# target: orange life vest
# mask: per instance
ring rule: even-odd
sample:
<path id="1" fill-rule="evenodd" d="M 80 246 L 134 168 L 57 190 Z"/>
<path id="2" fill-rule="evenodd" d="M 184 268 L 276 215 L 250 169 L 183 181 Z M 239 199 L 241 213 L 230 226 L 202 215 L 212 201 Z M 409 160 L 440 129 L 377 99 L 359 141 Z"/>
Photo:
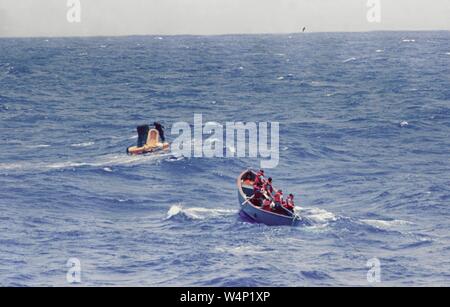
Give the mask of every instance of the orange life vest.
<path id="1" fill-rule="evenodd" d="M 274 197 L 274 202 L 277 203 L 282 204 L 283 202 L 283 196 L 282 192 L 277 192 Z"/>

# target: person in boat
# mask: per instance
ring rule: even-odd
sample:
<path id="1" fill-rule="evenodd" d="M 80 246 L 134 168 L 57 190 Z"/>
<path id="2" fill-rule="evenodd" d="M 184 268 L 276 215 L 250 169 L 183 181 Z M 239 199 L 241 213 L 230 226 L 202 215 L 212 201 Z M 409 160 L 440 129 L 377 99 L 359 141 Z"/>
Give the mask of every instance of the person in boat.
<path id="1" fill-rule="evenodd" d="M 253 187 L 254 188 L 254 192 L 252 202 L 255 206 L 261 206 L 263 201 L 263 194 L 260 186 L 259 186 L 255 184 Z"/>
<path id="2" fill-rule="evenodd" d="M 272 204 L 271 200 L 267 199 L 268 198 L 265 198 L 262 203 L 262 209 L 267 211 L 271 211 L 271 202 Z"/>
<path id="3" fill-rule="evenodd" d="M 284 202 L 283 198 L 283 194 L 282 190 L 278 190 L 275 194 L 273 198 L 273 205 L 272 209 L 275 211 L 282 209 L 282 206 Z"/>
<path id="4" fill-rule="evenodd" d="M 164 131 L 165 127 L 161 124 L 158 122 L 154 122 L 153 124 L 155 129 L 159 132 L 159 134 L 161 142 L 165 142 L 165 138 Z"/>
<path id="5" fill-rule="evenodd" d="M 294 200 L 294 196 L 293 194 L 289 194 L 284 205 L 284 207 L 292 212 L 293 212 L 295 207 Z"/>
<path id="6" fill-rule="evenodd" d="M 256 175 L 255 179 L 254 184 L 259 186 L 262 187 L 265 182 L 264 174 L 264 170 L 260 169 Z"/>
<path id="7" fill-rule="evenodd" d="M 266 194 L 267 198 L 272 199 L 273 197 L 273 192 L 272 179 L 270 176 L 265 183 L 264 183 L 262 188 L 264 193 Z"/>

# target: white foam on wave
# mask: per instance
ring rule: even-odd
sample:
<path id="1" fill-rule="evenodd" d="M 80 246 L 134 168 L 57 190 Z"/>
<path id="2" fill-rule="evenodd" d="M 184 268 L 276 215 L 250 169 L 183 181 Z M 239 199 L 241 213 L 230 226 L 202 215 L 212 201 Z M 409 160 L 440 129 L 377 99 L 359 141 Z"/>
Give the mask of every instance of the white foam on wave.
<path id="1" fill-rule="evenodd" d="M 72 144 L 69 146 L 73 147 L 87 147 L 91 146 L 95 144 L 95 142 L 89 141 L 91 142 L 87 142 Z"/>
<path id="2" fill-rule="evenodd" d="M 0 171 L 33 171 L 40 170 L 42 171 L 60 169 L 70 169 L 87 166 L 90 167 L 99 167 L 103 168 L 106 167 L 141 164 L 152 162 L 158 162 L 171 156 L 171 153 L 159 153 L 161 154 L 136 156 L 130 156 L 123 154 L 111 154 L 97 157 L 97 158 L 87 161 L 74 161 L 52 162 L 33 162 L 11 163 L 6 163 L 0 164 Z"/>
<path id="3" fill-rule="evenodd" d="M 237 256 L 248 255 L 252 255 L 267 254 L 267 253 L 262 247 L 245 245 L 246 246 L 219 246 L 214 248 L 214 251 L 221 253 L 226 253 L 231 254 Z"/>
<path id="4" fill-rule="evenodd" d="M 336 215 L 324 209 L 316 208 L 315 207 L 307 208 L 296 207 L 295 209 L 295 213 L 299 214 L 301 216 L 306 218 L 317 226 L 318 225 L 326 226 L 330 222 L 336 221 L 337 219 Z"/>
<path id="5" fill-rule="evenodd" d="M 10 171 L 17 170 L 23 168 L 24 163 L 0 163 L 0 171 Z"/>
<path id="6" fill-rule="evenodd" d="M 347 59 L 341 62 L 345 63 L 352 62 L 352 61 L 356 61 L 357 59 L 358 58 L 352 57 Z"/>
<path id="7" fill-rule="evenodd" d="M 51 147 L 51 145 L 45 144 L 39 144 L 35 145 L 26 145 L 23 147 L 30 148 L 46 148 Z"/>
<path id="8" fill-rule="evenodd" d="M 359 220 L 368 225 L 375 227 L 379 229 L 390 229 L 403 226 L 412 225 L 413 225 L 413 223 L 408 221 L 402 220 L 384 220 L 368 219 Z"/>
<path id="9" fill-rule="evenodd" d="M 282 76 L 277 77 L 277 81 L 278 80 L 293 79 L 294 77 L 294 75 L 290 73 L 289 74 Z"/>
<path id="10" fill-rule="evenodd" d="M 402 42 L 410 43 L 411 42 L 415 42 L 415 39 L 403 39 Z"/>
<path id="11" fill-rule="evenodd" d="M 170 153 L 162 153 L 158 154 L 150 155 L 132 156 L 121 154 L 114 154 L 101 156 L 91 162 L 83 163 L 85 165 L 97 167 L 104 166 L 116 166 L 127 165 L 140 164 L 153 161 L 159 161 L 166 158 L 170 156 Z"/>
<path id="12" fill-rule="evenodd" d="M 215 218 L 228 215 L 235 214 L 237 210 L 227 209 L 222 209 L 218 208 L 216 209 L 212 209 L 200 207 L 195 207 L 185 208 L 180 204 L 171 206 L 167 213 L 166 219 L 170 219 L 177 216 L 183 216 L 193 220 L 201 220 L 209 218 Z"/>
<path id="13" fill-rule="evenodd" d="M 89 165 L 87 164 L 89 163 L 77 162 L 68 161 L 66 162 L 51 163 L 42 165 L 42 168 L 45 169 L 45 168 L 50 169 L 56 169 L 73 168 L 85 166 Z"/>
<path id="14" fill-rule="evenodd" d="M 182 155 L 178 156 L 173 155 L 169 157 L 164 161 L 170 162 L 174 162 L 183 160 L 186 158 Z"/>

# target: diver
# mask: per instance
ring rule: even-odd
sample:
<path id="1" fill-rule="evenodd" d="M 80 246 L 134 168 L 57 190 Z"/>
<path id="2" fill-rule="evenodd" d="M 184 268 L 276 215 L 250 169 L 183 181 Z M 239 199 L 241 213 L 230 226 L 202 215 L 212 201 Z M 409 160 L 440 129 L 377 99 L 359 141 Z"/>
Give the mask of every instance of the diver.
<path id="1" fill-rule="evenodd" d="M 165 138 L 164 131 L 165 127 L 158 122 L 154 122 L 153 124 L 155 128 L 159 133 L 160 138 L 163 143 L 165 142 Z"/>

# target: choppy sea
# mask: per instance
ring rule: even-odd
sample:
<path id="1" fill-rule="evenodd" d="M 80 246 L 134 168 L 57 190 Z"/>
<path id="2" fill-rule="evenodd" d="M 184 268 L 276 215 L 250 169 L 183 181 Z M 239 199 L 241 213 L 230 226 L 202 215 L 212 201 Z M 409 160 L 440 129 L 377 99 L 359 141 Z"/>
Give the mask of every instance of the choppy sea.
<path id="1" fill-rule="evenodd" d="M 67 260 L 74 257 L 80 260 L 82 285 L 217 286 L 239 286 L 450 285 L 450 32 L 375 32 L 371 33 L 333 33 L 270 35 L 77 38 L 0 39 L 0 286 L 66 286 Z M 298 227 L 273 227 L 249 223 L 240 219 L 235 180 L 246 167 L 258 168 L 261 160 L 250 158 L 175 158 L 170 155 L 132 157 L 125 155 L 125 148 L 136 143 L 135 125 L 159 120 L 167 127 L 169 140 L 174 140 L 169 129 L 174 122 L 193 122 L 194 113 L 201 113 L 207 121 L 280 122 L 280 160 L 277 168 L 265 170 L 274 178 L 275 185 L 295 194 L 300 213 L 314 223 Z M 379 259 L 380 283 L 370 283 L 367 277 L 369 259 Z"/>

